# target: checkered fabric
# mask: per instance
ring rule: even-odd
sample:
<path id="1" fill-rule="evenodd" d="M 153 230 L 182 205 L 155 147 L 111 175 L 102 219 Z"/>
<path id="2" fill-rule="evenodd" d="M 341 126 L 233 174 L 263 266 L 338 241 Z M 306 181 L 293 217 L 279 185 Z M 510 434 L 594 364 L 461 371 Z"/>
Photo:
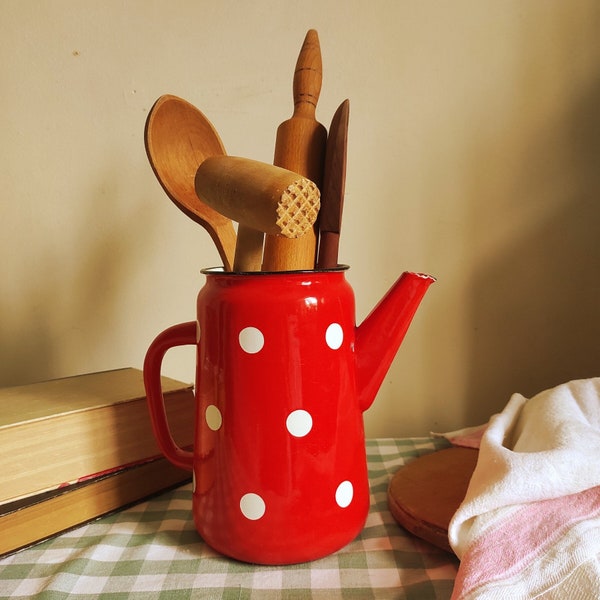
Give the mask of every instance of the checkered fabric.
<path id="1" fill-rule="evenodd" d="M 190 518 L 191 504 L 191 483 L 0 560 L 0 598 L 37 598 L 45 600 L 107 598 L 115 600 L 146 600 L 221 599 L 228 600 L 385 599 L 408 600 L 449 599 L 458 566 L 457 558 L 412 536 L 397 525 L 387 508 L 387 488 L 391 477 L 399 467 L 418 456 L 448 445 L 444 440 L 428 438 L 368 440 L 367 449 L 371 497 L 371 509 L 365 526 L 358 538 L 336 553 L 314 562 L 282 567 L 252 566 L 223 557 L 206 546 L 196 533 Z"/>

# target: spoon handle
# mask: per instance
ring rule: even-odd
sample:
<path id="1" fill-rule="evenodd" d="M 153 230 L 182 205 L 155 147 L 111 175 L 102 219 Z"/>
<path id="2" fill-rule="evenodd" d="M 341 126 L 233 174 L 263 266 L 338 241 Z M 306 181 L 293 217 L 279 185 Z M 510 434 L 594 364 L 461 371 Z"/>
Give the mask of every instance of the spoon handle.
<path id="1" fill-rule="evenodd" d="M 307 33 L 298 57 L 293 78 L 293 91 L 294 109 L 292 117 L 280 124 L 277 131 L 274 156 L 274 164 L 299 174 L 314 182 L 320 187 L 322 181 L 327 132 L 324 126 L 315 119 L 316 106 L 320 95 L 322 80 L 322 61 L 318 33 L 311 29 Z M 270 235 L 266 235 L 262 269 L 266 271 L 301 270 L 314 268 L 316 244 L 316 235 L 313 228 L 300 238 L 291 239 Z"/>
<path id="2" fill-rule="evenodd" d="M 224 271 L 229 272 L 233 270 L 235 251 L 237 244 L 237 234 L 232 222 L 230 220 L 223 223 L 214 225 L 214 227 L 207 230 L 216 246 L 220 257 L 223 263 Z"/>

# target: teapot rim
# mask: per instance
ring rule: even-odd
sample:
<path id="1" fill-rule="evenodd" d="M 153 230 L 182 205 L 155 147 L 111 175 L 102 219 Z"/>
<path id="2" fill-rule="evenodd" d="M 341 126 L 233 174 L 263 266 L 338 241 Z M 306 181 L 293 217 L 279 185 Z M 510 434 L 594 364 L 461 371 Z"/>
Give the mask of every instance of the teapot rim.
<path id="1" fill-rule="evenodd" d="M 350 268 L 349 265 L 343 264 L 338 264 L 336 267 L 321 269 L 287 270 L 285 271 L 225 271 L 223 266 L 215 266 L 201 269 L 201 273 L 205 275 L 216 275 L 239 276 L 255 276 L 259 277 L 264 276 L 290 275 L 299 274 L 303 275 L 312 274 L 312 275 L 317 274 L 333 272 L 342 272 L 346 271 Z"/>

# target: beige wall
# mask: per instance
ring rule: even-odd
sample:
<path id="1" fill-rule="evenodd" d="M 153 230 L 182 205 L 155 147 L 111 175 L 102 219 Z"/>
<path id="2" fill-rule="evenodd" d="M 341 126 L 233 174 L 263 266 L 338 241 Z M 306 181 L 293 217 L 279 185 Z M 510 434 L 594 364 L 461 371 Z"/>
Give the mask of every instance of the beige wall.
<path id="1" fill-rule="evenodd" d="M 276 125 L 291 115 L 291 77 L 298 51 L 308 28 L 319 30 L 324 64 L 324 82 L 317 117 L 327 126 L 337 105 L 348 96 L 351 108 L 346 204 L 341 260 L 352 266 L 349 277 L 357 296 L 357 317 L 360 321 L 403 269 L 426 271 L 437 277 L 373 406 L 365 415 L 368 436 L 417 435 L 481 422 L 504 405 L 513 391 L 529 394 L 569 379 L 599 375 L 600 289 L 597 280 L 600 264 L 600 6 L 597 0 L 498 0 L 330 2 L 164 0 L 0 1 L 0 157 L 1 205 L 0 386 L 123 366 L 141 366 L 146 347 L 159 330 L 192 317 L 201 268 L 219 262 L 207 234 L 171 205 L 153 177 L 143 147 L 144 120 L 155 99 L 165 92 L 182 96 L 200 108 L 215 124 L 229 153 L 271 162 Z M 165 374 L 191 381 L 194 356 L 181 349 L 166 359 Z"/>

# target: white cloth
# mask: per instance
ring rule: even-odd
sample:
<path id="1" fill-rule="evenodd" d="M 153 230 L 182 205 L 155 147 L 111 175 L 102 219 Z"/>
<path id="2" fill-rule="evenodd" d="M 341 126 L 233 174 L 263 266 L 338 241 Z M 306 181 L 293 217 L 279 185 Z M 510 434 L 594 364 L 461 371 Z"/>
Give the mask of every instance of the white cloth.
<path id="1" fill-rule="evenodd" d="M 449 540 L 461 562 L 452 600 L 479 600 L 547 598 L 566 600 L 571 598 L 600 599 L 600 377 L 570 382 L 540 393 L 529 400 L 515 393 L 503 411 L 491 418 L 481 437 L 479 458 L 465 497 L 449 525 Z M 477 438 L 477 430 L 470 430 L 470 436 Z"/>

